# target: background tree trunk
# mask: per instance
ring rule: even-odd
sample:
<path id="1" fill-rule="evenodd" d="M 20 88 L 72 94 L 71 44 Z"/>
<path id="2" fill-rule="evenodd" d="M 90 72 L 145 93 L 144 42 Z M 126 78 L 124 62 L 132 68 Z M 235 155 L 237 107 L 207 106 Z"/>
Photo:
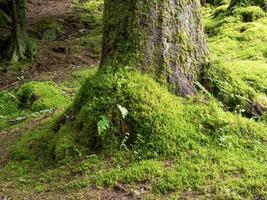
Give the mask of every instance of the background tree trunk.
<path id="1" fill-rule="evenodd" d="M 100 67 L 104 68 L 107 66 L 127 66 L 136 68 L 143 72 L 152 74 L 157 80 L 168 84 L 169 88 L 179 96 L 190 96 L 195 94 L 194 83 L 199 77 L 206 63 L 207 57 L 207 46 L 203 32 L 200 11 L 200 4 L 198 0 L 175 0 L 177 1 L 169 0 L 105 0 L 104 17 L 104 31 L 101 63 Z"/>
<path id="2" fill-rule="evenodd" d="M 26 28 L 26 14 L 25 10 L 26 10 L 25 0 L 11 0 L 12 10 L 11 14 L 12 24 L 12 30 L 10 38 L 9 46 L 8 51 L 8 57 L 12 62 L 16 62 L 20 60 L 24 60 L 28 58 L 32 58 L 34 53 L 33 50 L 33 44 L 29 39 L 27 35 Z"/>

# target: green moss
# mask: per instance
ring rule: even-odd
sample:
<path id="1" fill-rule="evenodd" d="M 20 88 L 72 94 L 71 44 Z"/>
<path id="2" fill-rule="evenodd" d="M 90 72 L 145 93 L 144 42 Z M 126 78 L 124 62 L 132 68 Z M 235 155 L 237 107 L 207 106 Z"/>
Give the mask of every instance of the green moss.
<path id="1" fill-rule="evenodd" d="M 52 143 L 53 151 L 53 156 L 57 161 L 68 160 L 69 158 L 73 159 L 74 158 L 78 159 L 81 157 L 82 153 L 80 149 L 77 145 L 75 141 L 75 136 L 73 135 L 68 127 L 64 127 L 66 128 L 61 128 L 60 132 L 57 133 Z"/>
<path id="2" fill-rule="evenodd" d="M 90 68 L 87 68 L 79 70 L 73 72 L 72 75 L 75 79 L 81 82 L 82 82 L 88 79 L 89 78 L 90 78 L 96 74 L 98 69 L 96 66 L 90 66 Z"/>
<path id="3" fill-rule="evenodd" d="M 223 5 L 218 7 L 217 7 L 214 12 L 213 16 L 216 17 L 220 16 L 218 15 L 223 15 L 227 13 L 228 9 L 228 5 Z"/>
<path id="4" fill-rule="evenodd" d="M 95 174 L 93 178 L 92 182 L 99 186 L 107 185 L 110 186 L 115 186 L 120 183 L 126 183 L 131 184 L 129 183 L 143 182 L 150 181 L 154 179 L 162 176 L 164 171 L 163 163 L 152 160 L 142 160 L 144 161 L 137 162 L 125 168 L 119 168 L 102 172 L 101 170 L 100 172 Z"/>
<path id="5" fill-rule="evenodd" d="M 183 163 L 175 167 L 165 171 L 164 175 L 161 178 L 154 186 L 155 191 L 159 192 L 164 194 L 183 189 L 187 187 L 196 188 L 200 185 L 204 183 L 202 181 L 203 176 L 198 168 L 200 166 L 190 163 L 190 165 L 186 165 Z"/>
<path id="6" fill-rule="evenodd" d="M 73 106 L 73 111 L 77 117 L 75 121 L 74 127 L 80 130 L 80 135 L 77 139 L 83 144 L 92 150 L 98 148 L 105 149 L 109 149 L 115 146 L 119 147 L 126 133 L 131 133 L 126 144 L 134 144 L 141 147 L 144 143 L 138 143 L 141 138 L 137 139 L 140 134 L 144 141 L 151 144 L 146 146 L 154 153 L 158 152 L 168 155 L 177 153 L 178 146 L 178 142 L 174 142 L 179 138 L 179 135 L 183 134 L 190 129 L 185 122 L 181 121 L 177 124 L 173 115 L 181 113 L 179 104 L 175 103 L 175 97 L 167 93 L 148 77 L 138 75 L 138 73 L 121 73 L 116 74 L 108 73 L 98 73 L 94 77 L 88 80 L 83 87 Z M 110 121 L 110 127 L 104 134 L 100 135 L 97 129 L 97 124 L 103 115 Z M 124 120 L 117 105 L 125 106 L 129 112 L 129 116 Z M 173 104 L 173 107 L 166 111 L 169 104 Z M 149 102 L 144 98 L 147 96 L 151 96 Z M 162 105 L 156 104 L 162 98 Z M 156 127 L 153 129 L 150 127 Z"/>
<path id="7" fill-rule="evenodd" d="M 219 63 L 215 64 L 215 62 L 212 67 L 209 68 L 205 75 L 204 85 L 206 86 L 206 87 L 212 94 L 232 111 L 236 110 L 238 108 L 246 108 L 251 100 L 254 99 L 255 95 L 255 91 L 251 88 L 243 81 L 233 72 L 232 73 L 231 68 L 224 67 L 224 65 Z"/>
<path id="8" fill-rule="evenodd" d="M 267 128 L 262 122 L 255 122 L 224 111 L 214 99 L 201 96 L 189 99 L 184 99 L 174 96 L 150 77 L 136 72 L 127 72 L 123 71 L 100 71 L 89 77 L 75 101 L 73 106 L 64 114 L 41 127 L 24 134 L 23 138 L 14 146 L 12 153 L 12 160 L 0 174 L 0 178 L 8 177 L 8 173 L 12 175 L 14 183 L 21 187 L 26 185 L 31 188 L 36 188 L 43 191 L 48 184 L 50 189 L 58 190 L 75 191 L 92 185 L 117 187 L 120 183 L 127 188 L 138 188 L 139 184 L 145 184 L 153 194 L 153 199 L 158 196 L 170 194 L 177 198 L 182 196 L 181 191 L 193 190 L 207 198 L 210 193 L 206 191 L 208 186 L 216 198 L 226 198 L 225 192 L 228 188 L 232 191 L 226 197 L 250 198 L 257 196 L 265 195 L 266 187 L 265 180 L 266 172 L 262 166 L 267 161 L 265 144 Z M 100 122 L 105 117 L 108 121 L 108 126 L 103 127 Z M 56 166 L 46 172 L 47 165 Z M 59 177 L 65 180 L 58 186 Z M 25 182 L 17 182 L 17 179 L 28 180 Z M 36 178 L 36 173 L 41 175 Z"/>
<path id="9" fill-rule="evenodd" d="M 158 84 L 149 77 L 135 72 L 121 72 L 99 72 L 85 83 L 74 103 L 67 113 L 66 121 L 70 116 L 72 123 L 73 131 L 78 133 L 75 134 L 76 140 L 80 145 L 86 147 L 90 152 L 101 151 L 114 151 L 123 147 L 140 153 L 144 157 L 156 157 L 160 156 L 169 157 L 173 157 L 195 149 L 206 133 L 216 130 L 220 126 L 224 127 L 226 123 L 228 128 L 225 131 L 230 134 L 239 134 L 239 130 L 233 122 L 225 122 L 216 121 L 219 113 L 223 116 L 223 111 L 215 104 L 207 107 L 202 105 L 193 107 L 184 107 L 184 100 L 172 95 L 164 88 Z M 228 103 L 235 106 L 237 100 L 240 105 L 247 103 L 242 96 L 243 88 L 239 89 L 241 83 L 232 83 L 236 88 L 230 88 L 229 92 L 234 97 Z M 206 114 L 200 116 L 197 123 L 197 118 L 192 119 L 185 113 L 190 113 L 194 108 L 201 109 Z M 103 128 L 99 131 L 100 122 L 103 118 L 107 119 Z M 199 129 L 199 124 L 203 124 L 206 130 Z M 243 87 L 247 87 L 247 93 L 250 94 L 250 89 L 247 85 Z M 227 99 L 229 94 L 220 94 Z M 227 88 L 230 85 L 226 82 L 223 86 Z M 257 129 L 253 129 L 252 132 L 256 134 Z M 232 116 L 231 120 L 236 121 Z M 229 81 L 233 81 L 230 76 Z"/>
<path id="10" fill-rule="evenodd" d="M 229 8 L 230 6 L 230 8 L 241 7 L 252 6 L 256 6 L 265 7 L 266 5 L 266 0 L 231 0 Z"/>
<path id="11" fill-rule="evenodd" d="M 74 7 L 82 10 L 86 13 L 82 15 L 81 16 L 81 22 L 88 24 L 102 24 L 102 18 L 103 14 L 104 2 L 103 0 L 96 0 L 92 1 L 88 1 L 82 4 L 74 4 Z"/>
<path id="12" fill-rule="evenodd" d="M 224 105 L 232 110 L 236 108 L 247 111 L 249 102 L 260 102 L 263 107 L 266 107 L 266 64 L 266 53 L 267 49 L 265 44 L 267 32 L 267 20 L 266 15 L 260 7 L 254 6 L 250 6 L 246 7 L 239 7 L 235 9 L 230 13 L 223 7 L 213 11 L 209 7 L 203 8 L 205 19 L 205 29 L 209 36 L 209 47 L 214 64 L 207 72 L 206 78 L 210 82 L 207 87 Z"/>
<path id="13" fill-rule="evenodd" d="M 39 160 L 43 163 L 48 162 L 46 161 L 51 160 L 52 156 L 51 149 L 48 145 L 48 141 L 53 139 L 53 135 L 51 129 L 51 122 L 50 122 L 37 129 L 29 131 L 13 148 L 12 151 L 12 159 L 17 161 L 28 160 L 28 161 Z"/>
<path id="14" fill-rule="evenodd" d="M 5 92 L 0 92 L 0 130 L 5 127 L 6 127 L 6 121 L 13 117 L 15 117 L 18 113 L 18 108 L 19 102 L 15 95 L 13 93 L 4 91 Z"/>
<path id="15" fill-rule="evenodd" d="M 64 32 L 64 29 L 63 22 L 56 18 L 51 18 L 49 19 L 48 19 L 41 21 L 34 25 L 33 32 L 34 35 L 38 38 L 44 40 L 53 41 L 59 39 L 60 35 Z"/>
<path id="16" fill-rule="evenodd" d="M 243 7 L 237 8 L 232 12 L 234 16 L 241 18 L 242 21 L 245 22 L 251 22 L 256 21 L 256 20 L 264 17 L 265 16 L 267 15 L 265 13 L 260 7 L 256 6 L 250 6 L 248 7 Z"/>
<path id="17" fill-rule="evenodd" d="M 60 88 L 55 84 L 51 82 L 30 82 L 21 86 L 19 90 L 18 90 L 16 94 L 20 102 L 20 106 L 23 108 L 27 108 L 32 110 L 33 111 L 37 111 L 54 108 L 58 108 L 60 109 L 64 108 L 70 104 L 70 101 L 68 97 L 63 95 L 63 94 Z"/>
<path id="18" fill-rule="evenodd" d="M 229 4 L 230 0 L 207 0 L 206 2 L 212 5 L 217 7 L 220 6 Z"/>
<path id="19" fill-rule="evenodd" d="M 10 92 L 1 92 L 0 95 L 0 112 L 2 117 L 10 115 L 16 112 L 19 102 L 16 96 Z"/>

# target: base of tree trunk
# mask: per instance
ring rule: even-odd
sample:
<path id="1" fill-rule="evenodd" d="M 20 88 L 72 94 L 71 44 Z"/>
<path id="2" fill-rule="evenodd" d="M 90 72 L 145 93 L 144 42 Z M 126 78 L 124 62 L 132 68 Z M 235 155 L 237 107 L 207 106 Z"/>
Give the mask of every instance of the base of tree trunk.
<path id="1" fill-rule="evenodd" d="M 8 54 L 7 56 L 9 61 L 13 63 L 15 63 L 22 60 L 28 60 L 26 59 L 32 60 L 36 54 L 36 48 L 34 42 L 29 39 L 28 37 L 22 34 L 15 37 L 17 38 L 14 38 L 14 36 L 11 36 L 9 41 Z"/>
<path id="2" fill-rule="evenodd" d="M 2 16 L 5 16 L 7 22 L 9 19 L 7 13 L 6 15 L 7 10 L 11 16 L 10 17 L 11 22 L 10 23 L 10 36 L 8 40 L 8 44 L 4 46 L 7 48 L 1 52 L 1 57 L 13 63 L 15 63 L 19 61 L 29 59 L 33 59 L 36 53 L 35 51 L 36 49 L 35 44 L 31 41 L 27 35 L 26 24 L 26 14 L 25 10 L 26 10 L 25 0 L 10 0 L 6 5 L 3 10 L 1 9 Z"/>
<path id="3" fill-rule="evenodd" d="M 111 66 L 116 68 L 126 66 L 137 69 L 143 73 L 149 73 L 157 80 L 162 83 L 167 85 L 172 92 L 179 96 L 190 96 L 195 95 L 194 83 L 198 80 L 200 74 L 205 67 L 208 55 L 206 42 L 201 21 L 200 6 L 199 0 L 187 0 L 189 1 L 179 0 L 175 1 L 171 0 L 134 0 L 136 1 L 128 0 L 105 0 L 104 17 L 104 30 L 101 65 L 101 68 Z"/>

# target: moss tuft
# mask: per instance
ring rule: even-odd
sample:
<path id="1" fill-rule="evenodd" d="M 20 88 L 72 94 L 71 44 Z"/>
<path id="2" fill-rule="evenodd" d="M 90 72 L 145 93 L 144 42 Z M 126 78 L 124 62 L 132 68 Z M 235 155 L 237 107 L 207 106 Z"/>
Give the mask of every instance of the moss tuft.
<path id="1" fill-rule="evenodd" d="M 67 96 L 63 95 L 63 93 L 57 85 L 51 82 L 30 82 L 21 86 L 19 90 L 18 90 L 16 94 L 20 102 L 20 107 L 29 109 L 33 111 L 38 111 L 47 109 L 56 108 L 62 109 L 69 105 L 70 104 L 70 100 Z"/>
<path id="2" fill-rule="evenodd" d="M 229 8 L 241 7 L 252 6 L 259 6 L 266 9 L 266 2 L 267 4 L 266 0 L 231 0 Z"/>
<path id="3" fill-rule="evenodd" d="M 17 109 L 19 102 L 16 96 L 14 95 L 10 92 L 0 92 L 0 116 L 4 117 L 5 116 L 11 115 L 17 111 Z"/>
<path id="4" fill-rule="evenodd" d="M 243 7 L 237 8 L 232 12 L 234 16 L 238 17 L 244 22 L 252 22 L 264 17 L 266 14 L 260 7 L 256 6 L 251 6 L 247 7 Z"/>

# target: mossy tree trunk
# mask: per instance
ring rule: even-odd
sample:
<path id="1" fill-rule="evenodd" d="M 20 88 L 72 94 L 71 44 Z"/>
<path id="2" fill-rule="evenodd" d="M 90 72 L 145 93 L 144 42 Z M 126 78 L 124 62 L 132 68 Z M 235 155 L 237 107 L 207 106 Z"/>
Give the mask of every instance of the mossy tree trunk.
<path id="1" fill-rule="evenodd" d="M 207 47 L 202 27 L 199 0 L 179 0 L 175 1 L 171 0 L 105 0 L 104 17 L 104 30 L 101 65 L 102 69 L 108 66 L 126 66 L 138 69 L 142 72 L 151 74 L 159 81 L 165 83 L 169 86 L 170 90 L 180 96 L 190 96 L 195 94 L 194 84 L 197 80 L 206 64 L 207 58 Z"/>
<path id="2" fill-rule="evenodd" d="M 29 39 L 27 35 L 26 28 L 26 9 L 25 0 L 10 0 L 11 2 L 11 21 L 12 29 L 7 54 L 7 58 L 12 62 L 16 62 L 20 60 L 24 60 L 28 58 L 32 58 L 33 56 L 33 44 Z"/>

